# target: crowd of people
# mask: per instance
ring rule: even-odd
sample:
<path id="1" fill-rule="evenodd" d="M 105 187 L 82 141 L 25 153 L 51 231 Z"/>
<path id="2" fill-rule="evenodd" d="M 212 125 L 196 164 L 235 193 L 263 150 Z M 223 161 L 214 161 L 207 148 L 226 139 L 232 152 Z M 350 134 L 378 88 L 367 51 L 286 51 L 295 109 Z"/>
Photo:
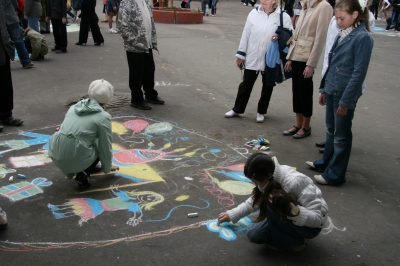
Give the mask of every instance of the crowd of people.
<path id="1" fill-rule="evenodd" d="M 292 20 L 288 14 L 282 14 L 283 26 L 293 32 L 284 70 L 292 73 L 292 109 L 296 116 L 295 125 L 282 133 L 300 140 L 311 134 L 311 119 L 313 108 L 313 77 L 318 60 L 325 48 L 323 76 L 319 89 L 319 103 L 326 106 L 326 142 L 323 157 L 319 160 L 305 163 L 322 174 L 314 176 L 316 183 L 335 186 L 343 184 L 352 146 L 352 121 L 357 102 L 363 92 L 364 83 L 373 47 L 373 39 L 370 32 L 370 15 L 366 0 L 338 0 L 334 7 L 324 0 L 309 0 L 301 2 L 297 20 Z M 218 223 L 235 222 L 254 211 L 259 210 L 255 223 L 247 232 L 250 242 L 265 244 L 274 249 L 300 251 L 305 248 L 305 239 L 315 238 L 328 221 L 328 207 L 321 192 L 312 179 L 288 166 L 280 164 L 276 158 L 263 153 L 255 153 L 248 158 L 244 168 L 244 175 L 256 184 L 249 199 L 235 208 L 221 213 L 218 217 Z M 118 167 L 111 165 L 112 147 L 111 117 L 103 108 L 113 99 L 114 87 L 103 79 L 91 82 L 88 92 L 89 98 L 81 101 L 70 108 L 61 126 L 49 140 L 49 156 L 57 167 L 69 178 L 74 178 L 83 189 L 90 187 L 89 176 L 96 171 L 117 171 Z M 144 0 L 123 0 L 117 9 L 117 0 L 108 5 L 108 22 L 118 12 L 118 32 L 123 39 L 129 70 L 129 85 L 131 92 L 131 106 L 143 110 L 152 109 L 148 103 L 165 104 L 154 88 L 154 76 L 155 66 L 152 50 L 157 50 L 157 41 L 155 25 L 151 12 L 151 2 Z M 277 0 L 260 0 L 260 6 L 252 10 L 248 16 L 236 56 L 236 65 L 244 70 L 243 82 L 239 86 L 234 108 L 224 115 L 230 119 L 244 112 L 256 79 L 265 67 L 265 55 L 272 43 L 279 41 L 279 36 L 276 32 L 282 11 Z M 0 29 L 2 42 L 0 46 L 0 125 L 20 126 L 23 121 L 12 116 L 13 103 L 10 59 L 14 59 L 14 46 L 9 40 L 6 6 L 12 0 L 0 0 Z M 94 10 L 96 0 L 83 0 L 81 7 L 81 24 L 78 45 L 86 44 L 89 26 L 96 45 L 104 44 L 104 40 L 98 27 Z M 66 4 L 58 5 L 56 0 L 49 0 L 47 14 L 59 36 L 54 35 L 57 51 L 66 52 L 65 34 Z M 256 121 L 263 122 L 274 86 L 264 86 L 264 81 L 258 106 Z M 31 26 L 29 30 L 24 30 L 24 36 L 33 39 L 39 38 Z M 0 228 L 4 228 L 7 223 L 5 214 L 0 208 Z M 38 19 L 27 20 L 37 25 Z M 78 145 L 83 138 L 86 145 Z M 41 50 L 35 56 L 42 56 L 42 45 Z"/>

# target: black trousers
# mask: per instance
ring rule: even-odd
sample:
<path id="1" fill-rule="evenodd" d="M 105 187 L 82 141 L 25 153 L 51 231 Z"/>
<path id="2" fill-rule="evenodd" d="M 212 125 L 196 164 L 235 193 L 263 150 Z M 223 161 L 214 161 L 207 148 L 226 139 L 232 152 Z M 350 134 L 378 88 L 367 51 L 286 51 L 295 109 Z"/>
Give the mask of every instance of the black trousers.
<path id="1" fill-rule="evenodd" d="M 4 65 L 0 66 L 0 120 L 4 120 L 8 118 L 12 115 L 13 105 L 13 88 L 11 72 L 10 63 L 10 58 L 6 52 L 5 51 L 6 57 L 6 62 Z"/>
<path id="2" fill-rule="evenodd" d="M 308 78 L 304 78 L 303 72 L 304 72 L 306 66 L 306 62 L 292 61 L 292 86 L 293 100 L 292 98 L 293 106 L 293 112 L 303 114 L 304 117 L 311 117 L 313 109 L 313 82 L 312 77 Z"/>
<path id="3" fill-rule="evenodd" d="M 98 25 L 98 18 L 95 12 L 95 7 L 90 6 L 82 5 L 81 14 L 80 28 L 79 37 L 79 42 L 82 43 L 87 43 L 89 26 L 90 24 L 91 33 L 92 31 L 93 41 L 96 43 L 103 43 L 104 39 L 100 31 L 100 29 Z"/>
<path id="4" fill-rule="evenodd" d="M 76 174 L 82 173 L 87 176 L 89 177 L 92 173 L 95 173 L 99 171 L 99 170 L 96 166 L 100 160 L 98 157 L 88 168 Z"/>
<path id="5" fill-rule="evenodd" d="M 144 91 L 145 97 L 148 99 L 154 99 L 158 97 L 158 92 L 154 88 L 154 79 L 155 65 L 153 57 L 152 49 L 149 49 L 149 53 L 142 53 L 126 52 L 129 69 L 129 85 L 131 92 L 131 103 L 137 104 L 144 101 L 142 86 Z"/>
<path id="6" fill-rule="evenodd" d="M 247 105 L 254 85 L 260 71 L 251 70 L 245 69 L 243 79 L 239 86 L 237 95 L 234 108 L 232 110 L 237 113 L 242 114 L 245 110 Z M 273 86 L 265 86 L 263 81 L 263 84 L 261 94 L 258 104 L 257 112 L 260 114 L 266 114 L 268 109 L 273 89 Z"/>
<path id="7" fill-rule="evenodd" d="M 53 28 L 53 33 L 55 44 L 55 48 L 57 49 L 64 50 L 62 51 L 66 50 L 68 41 L 67 40 L 67 35 L 66 24 L 63 24 L 61 19 L 56 19 L 52 18 L 51 21 Z"/>
<path id="8" fill-rule="evenodd" d="M 370 7 L 370 11 L 374 14 L 375 18 L 375 20 L 377 20 L 378 14 L 379 3 L 371 3 Z"/>

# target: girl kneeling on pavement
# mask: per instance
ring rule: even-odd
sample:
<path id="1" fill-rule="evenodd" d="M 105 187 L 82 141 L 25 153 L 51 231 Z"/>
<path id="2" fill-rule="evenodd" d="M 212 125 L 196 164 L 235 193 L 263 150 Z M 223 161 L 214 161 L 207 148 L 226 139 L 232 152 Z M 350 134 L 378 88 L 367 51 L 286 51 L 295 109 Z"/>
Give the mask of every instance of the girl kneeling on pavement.
<path id="1" fill-rule="evenodd" d="M 218 222 L 231 222 L 236 223 L 242 218 L 259 209 L 258 217 L 255 220 L 255 224 L 248 230 L 247 235 L 250 241 L 257 244 L 267 244 L 270 248 L 277 249 L 297 251 L 301 251 L 306 247 L 305 240 L 317 237 L 328 218 L 328 207 L 322 196 L 320 189 L 316 186 L 310 178 L 288 166 L 279 164 L 276 158 L 263 153 L 255 153 L 248 158 L 244 168 L 244 175 L 257 185 L 253 190 L 251 197 L 235 208 L 226 212 L 221 213 L 218 218 Z M 291 197 L 291 201 L 281 201 L 286 197 L 278 194 L 281 188 Z M 283 203 L 287 207 L 275 208 Z"/>
<path id="2" fill-rule="evenodd" d="M 102 107 L 113 99 L 114 88 L 110 83 L 102 79 L 93 81 L 90 85 L 88 92 L 89 98 L 80 101 L 76 104 L 70 107 L 60 128 L 50 139 L 49 144 L 49 156 L 57 167 L 64 173 L 67 178 L 71 179 L 76 175 L 75 179 L 80 187 L 89 188 L 90 184 L 88 179 L 91 173 L 102 171 L 107 174 L 111 171 L 119 170 L 119 167 L 112 166 L 112 137 L 111 116 Z M 95 166 L 101 161 L 101 169 Z"/>

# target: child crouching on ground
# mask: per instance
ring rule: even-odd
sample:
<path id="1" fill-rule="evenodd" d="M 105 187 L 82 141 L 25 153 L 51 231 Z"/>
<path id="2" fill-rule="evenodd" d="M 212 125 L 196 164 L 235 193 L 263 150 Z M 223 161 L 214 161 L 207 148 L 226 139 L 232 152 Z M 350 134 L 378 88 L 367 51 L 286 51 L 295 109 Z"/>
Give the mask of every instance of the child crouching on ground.
<path id="1" fill-rule="evenodd" d="M 49 156 L 57 167 L 64 173 L 67 178 L 71 179 L 76 175 L 75 179 L 80 187 L 87 188 L 91 187 L 88 179 L 91 173 L 98 172 L 97 164 L 101 161 L 101 170 L 107 174 L 120 168 L 112 165 L 112 139 L 111 116 L 102 107 L 112 100 L 114 89 L 112 85 L 103 79 L 94 81 L 90 84 L 88 92 L 89 98 L 82 100 L 70 107 L 58 131 L 50 137 L 49 146 Z"/>
<path id="2" fill-rule="evenodd" d="M 259 210 L 258 216 L 255 220 L 255 224 L 248 230 L 247 235 L 251 242 L 259 244 L 265 244 L 269 247 L 276 249 L 300 251 L 306 247 L 305 240 L 317 237 L 328 218 L 328 207 L 322 196 L 320 189 L 316 186 L 310 178 L 286 165 L 280 165 L 276 157 L 271 158 L 269 155 L 262 153 L 255 153 L 248 158 L 244 168 L 244 175 L 257 185 L 253 190 L 251 197 L 235 208 L 222 213 L 218 217 L 218 222 L 236 222 L 253 212 Z M 285 193 L 279 192 L 282 187 Z M 287 194 L 290 196 L 291 200 L 288 200 Z"/>
<path id="3" fill-rule="evenodd" d="M 46 39 L 45 41 L 45 36 L 44 36 L 30 28 L 31 27 L 27 27 L 23 32 L 24 42 L 27 50 L 31 55 L 30 59 L 33 61 L 39 60 L 43 60 L 45 55 L 48 53 L 48 45 Z"/>

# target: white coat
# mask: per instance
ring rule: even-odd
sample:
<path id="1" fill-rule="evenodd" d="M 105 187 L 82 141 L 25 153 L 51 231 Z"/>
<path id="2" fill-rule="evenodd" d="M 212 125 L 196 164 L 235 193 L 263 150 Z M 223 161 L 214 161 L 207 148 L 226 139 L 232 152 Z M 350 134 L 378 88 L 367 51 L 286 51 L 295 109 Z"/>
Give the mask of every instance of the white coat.
<path id="1" fill-rule="evenodd" d="M 275 33 L 280 23 L 280 15 L 281 11 L 279 5 L 274 12 L 269 15 L 260 7 L 252 10 L 249 14 L 243 31 L 236 57 L 245 60 L 245 68 L 251 70 L 260 71 L 264 71 L 265 67 L 265 55 L 271 43 L 271 38 Z M 292 23 L 289 15 L 284 12 L 283 15 L 283 26 L 293 31 Z"/>

